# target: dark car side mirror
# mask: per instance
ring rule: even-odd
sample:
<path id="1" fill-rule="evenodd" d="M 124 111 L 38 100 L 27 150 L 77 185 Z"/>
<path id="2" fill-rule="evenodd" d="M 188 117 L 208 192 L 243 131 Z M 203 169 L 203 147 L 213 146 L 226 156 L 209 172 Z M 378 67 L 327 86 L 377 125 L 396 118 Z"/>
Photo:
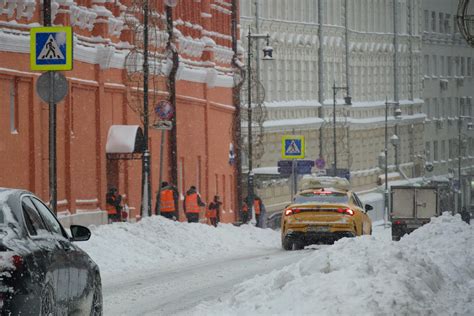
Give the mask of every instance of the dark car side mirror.
<path id="1" fill-rule="evenodd" d="M 365 211 L 369 211 L 373 210 L 373 206 L 369 205 L 371 204 L 366 204 L 365 207 Z"/>
<path id="2" fill-rule="evenodd" d="M 72 236 L 72 241 L 86 241 L 90 239 L 91 233 L 89 229 L 83 226 L 77 225 L 71 225 L 70 228 Z"/>

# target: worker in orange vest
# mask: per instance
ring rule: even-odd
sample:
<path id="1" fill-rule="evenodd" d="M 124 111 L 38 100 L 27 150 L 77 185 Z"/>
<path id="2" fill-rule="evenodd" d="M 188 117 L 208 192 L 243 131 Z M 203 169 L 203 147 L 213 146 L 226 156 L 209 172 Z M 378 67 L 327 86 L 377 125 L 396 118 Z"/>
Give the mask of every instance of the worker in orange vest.
<path id="1" fill-rule="evenodd" d="M 121 216 L 122 206 L 121 204 L 122 200 L 122 196 L 118 194 L 118 190 L 116 188 L 112 187 L 113 188 L 110 188 L 106 195 L 106 208 L 108 215 L 108 219 L 109 223 L 121 221 Z"/>
<path id="2" fill-rule="evenodd" d="M 161 189 L 158 193 L 157 198 L 155 209 L 156 214 L 165 217 L 169 219 L 176 220 L 178 219 L 178 203 L 179 195 L 177 189 L 172 185 L 165 181 L 163 181 L 161 185 Z"/>
<path id="3" fill-rule="evenodd" d="M 248 222 L 249 218 L 249 209 L 247 204 L 246 201 L 243 201 L 242 208 L 242 223 L 245 224 Z"/>
<path id="4" fill-rule="evenodd" d="M 254 197 L 253 206 L 255 211 L 256 221 L 256 226 L 259 227 L 263 227 L 263 216 L 265 212 L 265 208 L 263 203 L 260 197 L 256 196 Z"/>
<path id="5" fill-rule="evenodd" d="M 195 186 L 191 186 L 189 190 L 186 193 L 186 195 L 183 204 L 183 208 L 189 223 L 195 222 L 199 222 L 200 207 L 202 207 L 206 205 L 201 199 L 200 195 L 197 191 Z"/>
<path id="6" fill-rule="evenodd" d="M 212 225 L 217 228 L 217 223 L 219 222 L 220 218 L 220 208 L 222 204 L 223 203 L 218 200 L 220 199 L 218 195 L 217 194 L 214 198 L 213 202 L 210 203 L 208 207 L 208 211 L 206 212 L 206 216 L 209 220 L 211 225 Z"/>

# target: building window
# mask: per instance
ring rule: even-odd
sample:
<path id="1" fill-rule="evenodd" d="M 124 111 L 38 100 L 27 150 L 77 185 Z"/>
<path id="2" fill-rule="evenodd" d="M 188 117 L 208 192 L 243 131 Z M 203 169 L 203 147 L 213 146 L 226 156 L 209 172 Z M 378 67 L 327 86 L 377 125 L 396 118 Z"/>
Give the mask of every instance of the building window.
<path id="1" fill-rule="evenodd" d="M 431 157 L 430 142 L 426 142 L 425 145 L 425 153 L 426 159 L 427 161 L 431 161 Z"/>
<path id="2" fill-rule="evenodd" d="M 440 114 L 439 103 L 437 98 L 433 98 L 434 108 L 434 117 L 438 117 L 437 118 L 441 115 L 438 114 Z"/>
<path id="3" fill-rule="evenodd" d="M 451 33 L 450 20 L 451 22 L 451 16 L 450 14 L 446 14 L 445 16 L 444 25 L 445 33 Z"/>
<path id="4" fill-rule="evenodd" d="M 429 76 L 428 75 L 430 74 L 429 55 L 424 55 L 424 71 L 425 75 Z"/>
<path id="5" fill-rule="evenodd" d="M 459 102 L 460 110 L 460 115 L 464 116 L 465 115 L 466 115 L 465 98 L 463 97 L 462 96 L 459 100 L 460 104 Z"/>
<path id="6" fill-rule="evenodd" d="M 453 74 L 453 73 L 452 66 L 453 68 L 452 62 L 452 58 L 453 57 L 449 56 L 447 58 L 447 68 L 448 76 L 452 76 Z"/>
<path id="7" fill-rule="evenodd" d="M 451 138 L 448 142 L 449 152 L 449 159 L 452 159 L 454 156 L 455 155 L 454 150 L 453 140 Z"/>
<path id="8" fill-rule="evenodd" d="M 196 182 L 196 186 L 198 190 L 199 191 L 200 191 L 202 187 L 201 182 L 202 177 L 201 162 L 201 156 L 199 156 L 198 155 L 196 164 L 197 162 L 196 169 L 197 167 L 196 174 L 196 178 L 197 176 Z"/>
<path id="9" fill-rule="evenodd" d="M 440 56 L 440 76 L 444 76 L 446 75 L 445 70 L 445 58 L 444 56 Z"/>
<path id="10" fill-rule="evenodd" d="M 425 31 L 429 31 L 429 12 L 430 11 L 426 10 L 424 12 L 424 29 Z"/>
<path id="11" fill-rule="evenodd" d="M 444 118 L 446 115 L 445 103 L 445 99 L 446 98 L 442 97 L 440 99 L 440 112 L 439 116 L 440 118 Z"/>
<path id="12" fill-rule="evenodd" d="M 181 157 L 178 161 L 178 188 L 179 192 L 185 192 L 184 173 L 184 169 L 183 171 L 184 165 L 184 157 Z"/>
<path id="13" fill-rule="evenodd" d="M 472 75 L 472 62 L 471 57 L 467 57 L 467 76 L 471 77 Z"/>
<path id="14" fill-rule="evenodd" d="M 444 15 L 443 13 L 439 13 L 439 33 L 444 33 Z"/>
<path id="15" fill-rule="evenodd" d="M 16 99 L 16 87 L 15 80 L 13 79 L 9 81 L 9 89 L 10 121 L 10 131 L 13 135 L 18 133 L 18 111 Z"/>
<path id="16" fill-rule="evenodd" d="M 460 64 L 461 70 L 461 76 L 465 76 L 465 58 L 463 57 L 460 58 L 460 62 L 461 66 Z"/>
<path id="17" fill-rule="evenodd" d="M 431 30 L 432 32 L 436 32 L 436 14 L 433 10 L 431 13 Z"/>
<path id="18" fill-rule="evenodd" d="M 446 142 L 447 141 L 443 140 L 441 142 L 441 159 L 444 160 L 446 159 Z"/>
<path id="19" fill-rule="evenodd" d="M 431 118 L 431 102 L 430 98 L 426 98 L 425 105 L 425 112 L 428 118 Z"/>
<path id="20" fill-rule="evenodd" d="M 438 161 L 438 141 L 434 141 L 433 144 L 433 157 L 434 161 Z"/>

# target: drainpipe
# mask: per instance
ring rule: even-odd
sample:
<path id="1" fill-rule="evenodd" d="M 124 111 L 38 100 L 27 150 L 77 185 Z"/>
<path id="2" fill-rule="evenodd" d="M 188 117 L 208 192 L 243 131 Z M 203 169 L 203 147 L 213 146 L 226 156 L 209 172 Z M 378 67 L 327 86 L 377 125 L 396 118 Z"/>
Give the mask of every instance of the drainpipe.
<path id="1" fill-rule="evenodd" d="M 170 135 L 170 147 L 169 151 L 171 166 L 171 180 L 174 185 L 178 186 L 177 155 L 177 119 L 176 96 L 176 74 L 178 69 L 179 63 L 179 56 L 173 43 L 174 38 L 173 31 L 173 18 L 172 14 L 173 12 L 172 7 L 166 5 L 166 15 L 168 38 L 167 46 L 167 50 L 170 50 L 172 53 L 172 63 L 173 65 L 168 78 L 169 100 L 172 105 L 174 109 L 174 116 L 172 120 L 172 127 Z"/>
<path id="2" fill-rule="evenodd" d="M 237 0 L 232 0 L 232 9 L 231 18 L 232 22 L 231 26 L 232 44 L 232 49 L 234 54 L 232 60 L 232 64 L 235 74 L 240 74 L 240 81 L 234 85 L 232 92 L 233 94 L 233 105 L 235 109 L 233 126 L 234 124 L 234 148 L 235 152 L 236 174 L 235 185 L 236 183 L 237 211 L 235 214 L 241 216 L 243 196 L 242 191 L 242 161 L 241 150 L 242 146 L 241 133 L 241 106 L 240 94 L 241 88 L 245 80 L 245 67 L 238 57 L 238 50 L 237 46 L 238 42 L 238 30 L 237 26 L 238 22 L 238 13 Z"/>
<path id="3" fill-rule="evenodd" d="M 346 78 L 347 96 L 351 96 L 351 81 L 350 74 L 351 76 L 350 69 L 350 58 L 349 43 L 348 14 L 348 0 L 345 0 L 344 4 L 345 12 L 344 11 L 345 18 L 345 61 Z"/>
<path id="4" fill-rule="evenodd" d="M 318 30 L 318 38 L 319 42 L 318 53 L 318 99 L 320 106 L 318 111 L 318 115 L 321 120 L 324 116 L 323 108 L 324 98 L 324 91 L 323 68 L 324 57 L 323 42 L 323 22 L 322 24 L 323 16 L 323 0 L 318 0 L 318 21 L 319 25 Z M 323 157 L 323 141 L 322 128 L 320 128 L 319 135 L 319 158 Z"/>
<path id="5" fill-rule="evenodd" d="M 394 101 L 397 102 L 399 101 L 398 80 L 398 28 L 397 17 L 398 19 L 397 4 L 398 0 L 393 0 L 393 19 L 394 37 L 393 41 L 394 47 L 394 61 L 393 65 L 394 75 Z"/>

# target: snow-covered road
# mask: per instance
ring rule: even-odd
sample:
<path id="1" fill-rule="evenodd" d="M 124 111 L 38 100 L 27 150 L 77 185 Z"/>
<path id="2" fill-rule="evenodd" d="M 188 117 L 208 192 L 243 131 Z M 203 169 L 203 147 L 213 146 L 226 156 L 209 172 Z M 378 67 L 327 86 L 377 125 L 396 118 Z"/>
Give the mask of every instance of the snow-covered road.
<path id="1" fill-rule="evenodd" d="M 249 315 L 467 315 L 474 315 L 474 227 L 462 222 L 459 215 L 453 216 L 446 213 L 397 242 L 391 242 L 390 229 L 374 226 L 374 235 L 343 239 L 330 246 L 314 246 L 304 250 L 286 252 L 281 249 L 279 232 L 249 226 L 220 225 L 216 228 L 207 225 L 173 222 L 160 217 L 147 218 L 136 224 L 121 223 L 93 228 L 91 240 L 80 244 L 99 265 L 103 279 L 104 315 Z"/>
<path id="2" fill-rule="evenodd" d="M 269 273 L 273 270 L 282 268 L 301 259 L 309 250 L 298 252 L 286 252 L 280 249 L 265 251 L 259 254 L 231 257 L 221 260 L 217 258 L 209 258 L 209 262 L 191 265 L 180 263 L 168 269 L 162 269 L 139 276 L 133 276 L 122 279 L 116 279 L 104 284 L 103 294 L 104 294 L 105 315 L 167 315 L 186 314 L 187 310 L 193 308 L 203 301 L 216 299 L 230 293 L 234 286 L 259 274 Z"/>

